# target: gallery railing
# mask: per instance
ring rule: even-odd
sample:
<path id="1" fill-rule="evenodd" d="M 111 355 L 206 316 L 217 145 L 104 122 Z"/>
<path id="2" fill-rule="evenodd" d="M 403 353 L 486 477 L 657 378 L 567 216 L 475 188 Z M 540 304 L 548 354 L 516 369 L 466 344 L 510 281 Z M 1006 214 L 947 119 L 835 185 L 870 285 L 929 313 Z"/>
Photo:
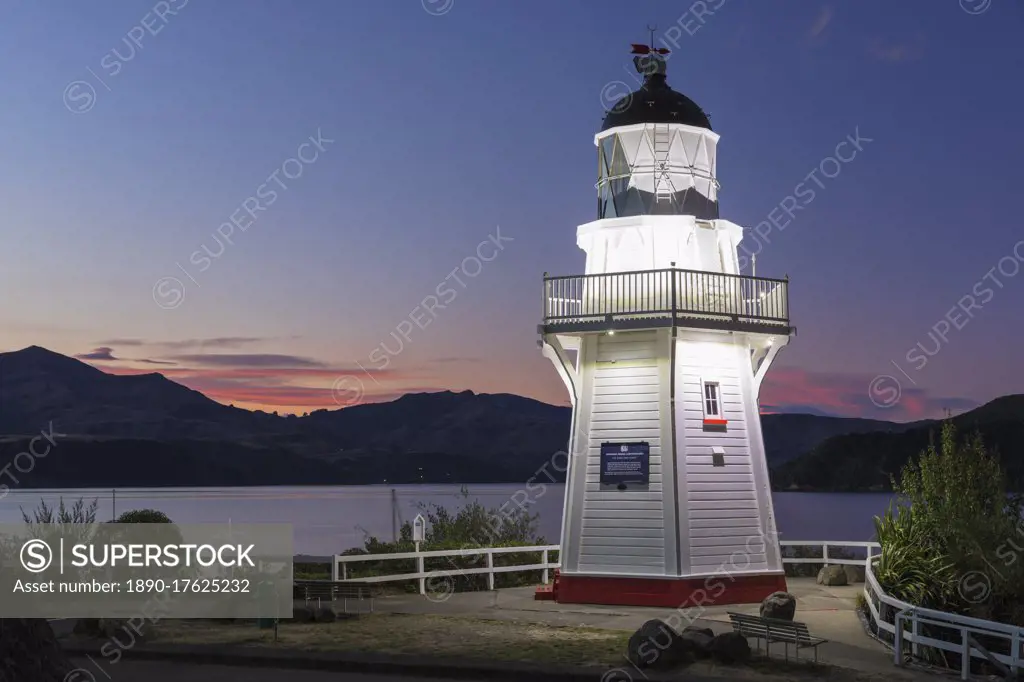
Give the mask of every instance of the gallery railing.
<path id="1" fill-rule="evenodd" d="M 677 269 L 656 270 L 589 275 L 544 277 L 544 324 L 553 326 L 649 319 L 660 325 L 688 319 L 760 325 L 784 329 L 789 327 L 788 279 L 776 279 Z"/>

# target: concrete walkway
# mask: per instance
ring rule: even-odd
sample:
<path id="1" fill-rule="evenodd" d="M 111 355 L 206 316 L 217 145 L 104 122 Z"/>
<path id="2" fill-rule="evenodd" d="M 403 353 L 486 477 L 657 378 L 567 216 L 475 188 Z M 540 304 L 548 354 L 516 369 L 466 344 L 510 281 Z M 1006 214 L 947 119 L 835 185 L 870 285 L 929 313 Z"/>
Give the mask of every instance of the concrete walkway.
<path id="1" fill-rule="evenodd" d="M 244 679 L 248 682 L 280 682 L 285 679 L 291 682 L 415 682 L 418 678 L 404 676 L 380 675 L 287 669 L 259 668 L 241 668 L 230 666 L 193 665 L 161 661 L 124 661 L 98 672 L 88 659 L 72 661 L 78 667 L 66 677 L 64 682 L 105 682 L 112 679 L 121 682 L 219 682 Z M 446 682 L 431 677 L 431 682 Z"/>
<path id="2" fill-rule="evenodd" d="M 373 602 L 374 611 L 380 613 L 452 615 L 566 626 L 578 626 L 633 631 L 647 620 L 658 618 L 674 625 L 682 619 L 685 625 L 695 614 L 700 616 L 692 624 L 711 628 L 716 634 L 731 630 L 727 611 L 758 614 L 759 604 L 704 607 L 703 611 L 686 613 L 662 608 L 562 604 L 533 600 L 534 588 L 512 588 L 486 592 L 457 593 L 440 602 L 417 595 L 401 595 L 376 598 Z M 856 612 L 856 595 L 863 592 L 863 584 L 840 587 L 824 587 L 816 584 L 813 578 L 788 578 L 789 591 L 798 599 L 795 620 L 806 623 L 812 635 L 830 640 L 818 648 L 820 662 L 873 673 L 894 673 L 893 657 L 889 650 L 866 634 Z M 347 611 L 368 611 L 369 603 L 349 600 Z M 783 656 L 782 645 L 772 645 L 772 655 Z M 814 656 L 810 651 L 803 651 L 801 657 Z M 341 602 L 335 604 L 336 610 L 343 610 Z"/>

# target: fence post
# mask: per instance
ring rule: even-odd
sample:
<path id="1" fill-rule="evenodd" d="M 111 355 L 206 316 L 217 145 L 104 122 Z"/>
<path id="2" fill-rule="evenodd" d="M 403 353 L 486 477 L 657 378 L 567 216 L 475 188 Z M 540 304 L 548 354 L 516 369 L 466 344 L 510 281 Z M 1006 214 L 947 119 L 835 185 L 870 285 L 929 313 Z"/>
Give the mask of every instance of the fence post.
<path id="1" fill-rule="evenodd" d="M 677 285 L 676 280 L 677 274 L 675 262 L 672 262 L 670 274 L 671 278 L 671 313 L 673 321 L 673 326 L 675 326 L 675 320 L 677 308 Z"/>
<path id="2" fill-rule="evenodd" d="M 970 665 L 971 661 L 969 636 L 967 628 L 961 629 L 962 639 L 962 649 L 961 653 L 962 657 L 961 670 L 961 679 L 967 681 L 970 677 Z"/>
<path id="3" fill-rule="evenodd" d="M 919 623 L 916 612 L 912 612 L 911 618 L 912 632 L 911 652 L 913 657 L 916 658 L 919 656 Z"/>
<path id="4" fill-rule="evenodd" d="M 549 562 L 549 557 L 547 548 L 542 551 L 541 563 L 545 565 L 542 574 L 542 583 L 546 585 L 549 580 L 549 570 L 547 566 Z"/>
<path id="5" fill-rule="evenodd" d="M 829 566 L 828 559 L 829 559 L 828 554 L 828 543 L 823 543 L 822 547 L 823 549 L 823 566 Z"/>
<path id="6" fill-rule="evenodd" d="M 338 581 L 338 568 L 339 558 L 337 555 L 332 555 L 331 579 L 333 583 Z"/>
<path id="7" fill-rule="evenodd" d="M 1020 635 L 1020 630 L 1016 629 L 1013 633 L 1012 638 L 1012 646 L 1013 648 L 1011 658 L 1011 669 L 1014 674 L 1018 674 L 1019 667 L 1021 646 Z"/>
<path id="8" fill-rule="evenodd" d="M 425 573 L 425 564 L 424 557 L 419 552 L 417 547 L 417 572 L 421 574 Z M 419 591 L 420 595 L 426 595 L 425 586 L 425 577 L 419 577 Z"/>
<path id="9" fill-rule="evenodd" d="M 895 617 L 894 648 L 894 665 L 903 667 L 903 653 L 902 649 L 903 639 L 903 611 L 899 611 Z"/>
<path id="10" fill-rule="evenodd" d="M 347 580 L 347 562 L 343 562 L 342 565 L 342 578 L 343 580 Z"/>
<path id="11" fill-rule="evenodd" d="M 495 587 L 495 582 L 494 584 L 495 575 L 493 570 L 494 566 L 493 561 L 493 553 L 489 547 L 486 556 L 487 557 L 488 579 L 488 590 L 494 591 Z"/>

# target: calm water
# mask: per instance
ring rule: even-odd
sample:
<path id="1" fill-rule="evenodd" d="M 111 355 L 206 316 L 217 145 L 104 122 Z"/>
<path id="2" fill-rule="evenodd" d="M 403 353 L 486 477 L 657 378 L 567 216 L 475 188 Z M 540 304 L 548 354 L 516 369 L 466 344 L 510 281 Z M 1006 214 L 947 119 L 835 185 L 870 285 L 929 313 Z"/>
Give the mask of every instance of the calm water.
<path id="1" fill-rule="evenodd" d="M 289 523 L 294 525 L 294 550 L 300 554 L 325 555 L 363 544 L 364 537 L 372 535 L 384 540 L 391 540 L 393 507 L 400 521 L 413 519 L 422 505 L 435 503 L 453 509 L 465 503 L 458 486 L 434 485 L 399 486 L 215 488 L 197 489 L 13 490 L 0 500 L 0 524 L 21 522 L 21 508 L 31 512 L 43 498 L 51 505 L 63 498 L 67 504 L 81 498 L 98 500 L 98 518 L 105 521 L 127 510 L 147 508 L 161 510 L 177 523 Z M 832 540 L 867 541 L 873 540 L 873 517 L 884 512 L 893 496 L 887 494 L 775 493 L 773 497 L 781 540 L 827 541 Z M 564 486 L 548 485 L 547 489 L 523 504 L 539 516 L 539 531 L 553 545 L 559 542 Z M 521 487 L 509 484 L 471 486 L 468 495 L 488 508 L 498 508 L 512 500 Z M 515 499 L 524 500 L 525 492 Z"/>

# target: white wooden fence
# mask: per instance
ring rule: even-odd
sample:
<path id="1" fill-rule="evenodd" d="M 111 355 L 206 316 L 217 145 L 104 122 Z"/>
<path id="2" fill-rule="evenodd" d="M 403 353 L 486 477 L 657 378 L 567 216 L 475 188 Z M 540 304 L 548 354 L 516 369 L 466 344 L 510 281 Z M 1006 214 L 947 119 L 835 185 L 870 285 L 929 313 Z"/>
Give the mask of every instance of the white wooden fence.
<path id="1" fill-rule="evenodd" d="M 971 660 L 986 660 L 996 669 L 1001 667 L 1015 675 L 1022 667 L 1021 644 L 1024 628 L 919 607 L 893 597 L 883 591 L 873 571 L 874 560 L 869 560 L 866 566 L 864 592 L 871 618 L 883 642 L 891 638 L 894 651 L 894 663 L 898 666 L 906 665 L 907 653 L 920 661 L 923 657 L 922 649 L 929 648 L 950 652 L 960 656 L 960 680 L 970 680 Z M 979 642 L 979 638 L 998 641 L 1010 654 L 992 653 Z M 938 639 L 939 630 L 951 639 Z M 924 634 L 922 626 L 928 626 L 928 634 Z"/>
<path id="2" fill-rule="evenodd" d="M 550 569 L 559 568 L 560 562 L 549 562 L 549 553 L 559 551 L 559 545 L 545 545 L 541 546 L 509 547 L 429 551 L 368 555 L 336 555 L 332 564 L 332 581 L 348 581 L 348 565 L 353 563 L 416 559 L 417 569 L 416 573 L 393 574 L 365 577 L 354 579 L 364 583 L 379 583 L 408 580 L 419 580 L 419 594 L 426 594 L 426 583 L 428 579 L 484 574 L 488 575 L 488 589 L 494 590 L 494 576 L 498 573 L 507 573 L 542 570 L 542 583 L 548 582 Z M 425 562 L 426 558 L 449 557 L 467 557 L 477 557 L 484 556 L 486 560 L 486 566 L 477 568 L 459 568 L 452 562 L 453 568 L 449 569 L 425 571 Z M 494 566 L 494 554 L 527 553 L 529 552 L 541 552 L 541 562 L 537 564 L 522 564 L 507 566 Z"/>
<path id="3" fill-rule="evenodd" d="M 958 654 L 961 658 L 960 675 L 962 680 L 969 680 L 971 660 L 986 660 L 996 668 L 1002 667 L 1014 674 L 1023 669 L 1021 646 L 1024 636 L 1024 628 L 917 607 L 888 595 L 881 588 L 872 570 L 881 546 L 874 542 L 832 541 L 780 541 L 782 547 L 820 547 L 820 557 L 783 557 L 783 564 L 855 565 L 865 567 L 864 593 L 870 617 L 883 641 L 890 640 L 894 650 L 894 663 L 899 666 L 905 665 L 907 650 L 915 658 L 921 659 L 922 649 L 929 647 Z M 495 574 L 542 570 L 542 583 L 549 580 L 549 570 L 559 568 L 560 563 L 549 561 L 550 553 L 559 551 L 559 545 L 487 548 L 367 555 L 336 555 L 332 564 L 332 580 L 371 583 L 418 580 L 420 593 L 425 595 L 427 579 L 484 574 L 488 575 L 488 589 L 494 589 Z M 416 559 L 417 571 L 413 573 L 391 574 L 357 578 L 348 578 L 348 564 Z M 483 556 L 487 566 L 475 568 L 459 568 L 453 564 L 451 569 L 425 571 L 425 560 L 429 558 Z M 541 563 L 494 566 L 494 554 L 541 552 Z M 847 558 L 830 556 L 830 549 L 856 548 L 865 550 L 866 558 Z M 979 638 L 1004 642 L 1008 654 L 990 652 L 979 642 Z M 952 633 L 951 640 L 935 638 L 935 629 L 943 629 Z M 922 626 L 930 626 L 930 634 L 924 635 Z"/>
<path id="4" fill-rule="evenodd" d="M 550 553 L 559 551 L 559 545 L 487 548 L 428 551 L 367 555 L 335 555 L 332 565 L 332 581 L 357 581 L 367 583 L 381 583 L 412 580 L 419 580 L 419 594 L 426 594 L 426 584 L 428 580 L 458 576 L 487 574 L 488 578 L 488 589 L 494 589 L 495 574 L 534 571 L 542 571 L 541 583 L 547 583 L 550 576 L 549 571 L 560 567 L 560 562 L 549 562 Z M 817 558 L 783 558 L 784 563 L 864 565 L 865 559 L 850 559 L 830 557 L 828 549 L 846 547 L 865 548 L 869 558 L 880 545 L 870 542 L 821 541 L 782 541 L 781 546 L 786 547 L 808 546 L 821 548 L 821 556 Z M 393 561 L 416 559 L 417 572 L 390 574 L 356 578 L 349 578 L 348 565 L 357 563 Z M 452 568 L 426 571 L 425 560 L 429 558 L 451 558 L 468 556 L 485 557 L 486 566 L 474 568 L 459 568 L 452 561 Z M 494 555 L 537 552 L 541 554 L 541 563 L 504 566 L 494 566 Z"/>

